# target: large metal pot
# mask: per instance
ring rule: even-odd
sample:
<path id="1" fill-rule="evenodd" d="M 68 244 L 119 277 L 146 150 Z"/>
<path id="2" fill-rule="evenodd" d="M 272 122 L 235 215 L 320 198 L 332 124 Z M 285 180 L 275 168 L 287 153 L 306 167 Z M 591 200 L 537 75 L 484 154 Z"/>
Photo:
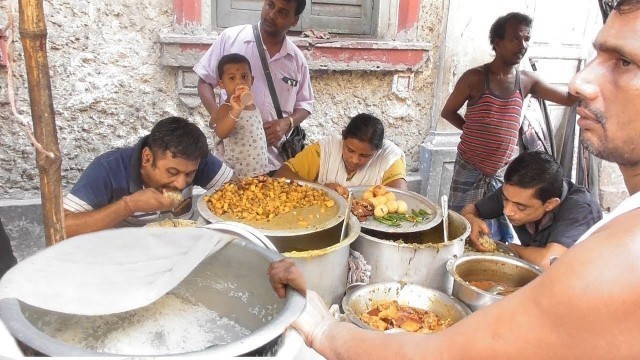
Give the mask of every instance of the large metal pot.
<path id="1" fill-rule="evenodd" d="M 345 200 L 341 195 L 327 187 L 316 183 L 301 181 L 296 181 L 301 184 L 325 191 L 334 202 L 337 212 L 334 217 L 321 224 L 304 228 L 299 228 L 282 230 L 266 229 L 261 229 L 253 225 L 252 226 L 256 228 L 263 234 L 278 248 L 280 252 L 301 251 L 323 249 L 337 243 L 340 235 L 343 222 L 345 218 L 345 214 L 347 205 Z M 201 216 L 210 222 L 214 223 L 219 222 L 224 220 L 210 211 L 205 201 L 205 197 L 214 193 L 217 189 L 212 189 L 200 196 L 197 202 L 197 208 Z"/>
<path id="2" fill-rule="evenodd" d="M 349 219 L 347 234 L 344 240 L 334 245 L 323 249 L 299 252 L 287 252 L 282 255 L 291 258 L 301 269 L 307 281 L 307 286 L 317 292 L 327 304 L 338 304 L 344 295 L 346 288 L 348 268 L 348 261 L 350 249 L 349 245 L 357 238 L 361 229 L 359 221 L 352 214 Z"/>
<path id="3" fill-rule="evenodd" d="M 501 300 L 504 296 L 482 290 L 469 284 L 472 281 L 487 281 L 506 286 L 518 288 L 524 286 L 541 274 L 540 268 L 521 259 L 502 255 L 469 253 L 449 260 L 447 264 L 447 270 L 453 281 L 452 295 L 462 301 L 473 311 L 490 305 Z"/>
<path id="4" fill-rule="evenodd" d="M 299 316 L 305 305 L 305 297 L 294 291 L 288 291 L 285 299 L 278 299 L 267 279 L 267 269 L 270 263 L 283 257 L 279 253 L 264 249 L 245 239 L 240 238 L 232 241 L 200 263 L 183 281 L 164 297 L 171 296 L 201 304 L 206 310 L 210 310 L 250 331 L 248 335 L 237 336 L 233 329 L 224 328 L 224 322 L 205 325 L 206 329 L 212 328 L 219 337 L 209 347 L 179 354 L 183 356 L 188 355 L 222 357 L 245 355 L 254 356 L 275 353 L 286 328 Z M 94 317 L 57 313 L 32 306 L 13 298 L 0 299 L 0 317 L 15 337 L 28 346 L 46 355 L 55 356 L 98 356 L 111 355 L 98 348 L 85 348 L 63 341 L 60 334 L 50 329 L 66 329 L 72 324 L 100 323 L 105 325 L 93 327 L 83 335 L 96 340 L 105 339 L 114 329 L 125 330 L 131 329 L 131 339 L 136 339 L 137 326 L 126 322 L 126 318 L 118 317 L 129 313 Z M 166 229 L 165 232 L 180 235 L 186 232 L 216 232 L 206 229 Z M 175 332 L 187 331 L 186 327 L 175 326 Z M 140 228 L 126 230 L 160 231 Z M 116 354 L 144 356 L 146 354 Z M 156 334 L 161 340 L 164 334 Z"/>
<path id="5" fill-rule="evenodd" d="M 470 224 L 464 217 L 450 210 L 448 216 L 449 242 L 443 242 L 443 227 L 442 222 L 433 228 L 422 232 L 406 234 L 374 232 L 364 229 L 351 247 L 361 253 L 367 262 L 372 267 L 370 281 L 372 283 L 392 281 L 412 283 L 450 293 L 453 280 L 448 276 L 445 265 L 452 256 L 462 254 L 464 250 L 464 242 L 470 231 Z"/>
<path id="6" fill-rule="evenodd" d="M 407 284 L 395 282 L 387 282 L 364 285 L 353 289 L 349 289 L 342 302 L 342 306 L 345 313 L 349 320 L 360 327 L 367 329 L 372 329 L 370 326 L 360 320 L 360 316 L 379 304 L 380 303 L 396 300 L 400 304 L 430 311 L 436 314 L 441 320 L 451 319 L 452 323 L 455 323 L 471 313 L 467 306 L 458 300 L 440 291 L 423 287 L 415 284 Z"/>

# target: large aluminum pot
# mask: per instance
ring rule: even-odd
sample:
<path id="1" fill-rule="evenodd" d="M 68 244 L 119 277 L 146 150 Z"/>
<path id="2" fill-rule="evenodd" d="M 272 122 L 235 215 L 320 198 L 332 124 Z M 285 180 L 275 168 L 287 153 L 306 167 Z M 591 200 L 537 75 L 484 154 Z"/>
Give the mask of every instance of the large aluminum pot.
<path id="1" fill-rule="evenodd" d="M 521 259 L 502 255 L 468 253 L 452 259 L 447 263 L 447 270 L 450 276 L 454 281 L 452 295 L 462 301 L 473 311 L 490 305 L 501 300 L 503 296 L 492 293 L 471 285 L 469 281 L 485 281 L 516 288 L 522 287 L 537 277 L 541 274 L 540 268 Z"/>
<path id="2" fill-rule="evenodd" d="M 450 293 L 453 280 L 448 276 L 445 265 L 452 256 L 463 254 L 465 240 L 470 232 L 470 224 L 463 216 L 449 210 L 448 217 L 449 242 L 443 242 L 443 227 L 442 222 L 436 226 L 423 232 L 406 234 L 394 234 L 362 230 L 361 234 L 351 247 L 361 253 L 367 262 L 372 267 L 370 281 L 372 283 L 392 281 L 412 283 Z"/>
<path id="3" fill-rule="evenodd" d="M 359 222 L 355 216 L 351 215 L 348 222 L 347 234 L 344 240 L 334 245 L 323 249 L 299 252 L 287 252 L 283 254 L 295 262 L 301 269 L 307 281 L 307 286 L 317 292 L 327 304 L 338 304 L 344 295 L 346 288 L 348 269 L 348 261 L 350 250 L 349 245 L 357 238 L 360 233 L 361 228 Z"/>
<path id="4" fill-rule="evenodd" d="M 268 280 L 267 269 L 270 263 L 284 257 L 280 253 L 267 250 L 241 237 L 230 242 L 221 249 L 201 262 L 181 283 L 155 303 L 135 311 L 142 311 L 168 297 L 183 299 L 190 303 L 200 303 L 205 312 L 212 311 L 249 331 L 248 335 L 243 332 L 239 338 L 235 327 L 230 327 L 226 320 L 202 325 L 208 335 L 209 329 L 220 345 L 213 345 L 203 349 L 190 352 L 173 354 L 183 356 L 203 356 L 215 358 L 224 358 L 241 355 L 254 356 L 273 354 L 279 348 L 284 331 L 301 313 L 305 305 L 305 298 L 294 290 L 288 291 L 285 299 L 278 299 Z M 126 330 L 130 335 L 129 339 L 135 343 L 140 339 L 137 324 L 132 324 L 126 316 L 129 312 L 120 314 L 88 317 L 79 315 L 56 313 L 29 305 L 14 298 L 0 299 L 0 317 L 13 335 L 24 344 L 46 355 L 55 356 L 97 356 L 112 355 L 98 348 L 90 349 L 72 345 L 60 333 L 68 329 L 71 324 L 105 324 L 93 327 L 79 336 L 90 338 L 95 343 L 103 343 L 113 331 Z M 189 232 L 206 232 L 214 234 L 213 229 L 164 229 L 165 233 L 179 232 L 179 236 Z M 187 333 L 188 326 L 174 325 L 176 332 Z M 159 231 L 155 229 L 140 228 L 126 230 Z M 160 342 L 168 334 L 158 333 L 157 337 Z"/>
<path id="5" fill-rule="evenodd" d="M 303 251 L 321 249 L 328 247 L 337 243 L 341 232 L 347 206 L 346 201 L 341 195 L 327 187 L 316 183 L 295 180 L 300 184 L 322 190 L 328 194 L 329 198 L 333 200 L 336 207 L 336 215 L 320 225 L 301 228 L 295 228 L 279 230 L 271 229 L 261 229 L 253 224 L 248 224 L 257 229 L 269 239 L 281 252 L 296 251 Z M 219 189 L 211 189 L 197 199 L 197 208 L 201 216 L 208 221 L 214 223 L 224 220 L 211 212 L 206 204 L 205 197 L 216 192 Z M 256 198 L 256 202 L 261 201 Z"/>
<path id="6" fill-rule="evenodd" d="M 471 313 L 468 307 L 458 300 L 440 291 L 423 287 L 415 284 L 407 284 L 395 282 L 386 282 L 384 283 L 376 283 L 365 285 L 355 288 L 355 290 L 349 289 L 342 302 L 342 306 L 345 313 L 349 320 L 360 327 L 367 329 L 373 329 L 368 325 L 360 320 L 360 316 L 379 304 L 380 303 L 396 300 L 400 305 L 404 305 L 430 311 L 436 314 L 441 320 L 451 319 L 452 323 L 455 323 Z"/>

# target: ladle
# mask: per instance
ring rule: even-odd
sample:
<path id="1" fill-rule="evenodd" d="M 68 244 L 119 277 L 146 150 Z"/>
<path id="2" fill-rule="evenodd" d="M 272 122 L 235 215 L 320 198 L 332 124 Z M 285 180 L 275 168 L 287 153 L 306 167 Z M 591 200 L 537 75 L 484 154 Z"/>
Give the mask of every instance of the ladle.
<path id="1" fill-rule="evenodd" d="M 518 286 L 512 286 L 499 284 L 493 286 L 486 291 L 488 292 L 497 295 L 505 296 L 521 288 Z"/>
<path id="2" fill-rule="evenodd" d="M 448 199 L 446 195 L 441 196 L 442 217 L 444 238 L 445 243 L 449 241 L 448 234 Z"/>
<path id="3" fill-rule="evenodd" d="M 353 197 L 352 191 L 348 191 L 347 204 L 345 212 L 345 214 L 341 231 L 339 242 L 341 242 L 345 239 L 347 232 L 347 227 L 349 220 L 349 216 L 351 211 L 352 199 L 352 195 Z"/>

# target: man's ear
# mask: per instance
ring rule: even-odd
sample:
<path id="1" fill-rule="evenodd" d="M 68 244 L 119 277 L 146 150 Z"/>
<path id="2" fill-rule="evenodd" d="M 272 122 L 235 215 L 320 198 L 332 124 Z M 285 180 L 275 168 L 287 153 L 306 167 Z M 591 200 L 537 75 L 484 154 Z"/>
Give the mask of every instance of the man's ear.
<path id="1" fill-rule="evenodd" d="M 221 78 L 218 82 L 218 84 L 217 84 L 220 89 L 224 89 Z"/>
<path id="2" fill-rule="evenodd" d="M 153 153 L 150 149 L 149 147 L 144 147 L 142 151 L 141 158 L 141 165 L 144 166 L 149 166 L 153 161 Z"/>
<path id="3" fill-rule="evenodd" d="M 295 27 L 297 24 L 299 20 L 299 16 L 300 17 L 298 14 L 296 17 L 295 15 L 295 19 L 292 25 L 291 26 L 291 27 Z"/>
<path id="4" fill-rule="evenodd" d="M 552 211 L 553 210 L 560 204 L 561 200 L 558 198 L 550 198 L 552 199 L 547 200 L 544 205 L 545 207 L 545 211 L 548 212 Z"/>

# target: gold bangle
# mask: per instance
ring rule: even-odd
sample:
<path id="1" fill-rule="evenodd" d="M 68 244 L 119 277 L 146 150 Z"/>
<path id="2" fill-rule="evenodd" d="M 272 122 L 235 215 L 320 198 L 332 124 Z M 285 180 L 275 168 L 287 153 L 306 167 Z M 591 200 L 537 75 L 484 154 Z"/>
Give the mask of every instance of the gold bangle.
<path id="1" fill-rule="evenodd" d="M 228 113 L 229 117 L 230 117 L 235 121 L 237 122 L 239 119 L 239 117 L 237 118 L 232 115 L 231 112 Z"/>
<path id="2" fill-rule="evenodd" d="M 294 126 L 294 122 L 291 116 L 288 117 L 290 125 L 289 130 L 292 130 Z"/>

